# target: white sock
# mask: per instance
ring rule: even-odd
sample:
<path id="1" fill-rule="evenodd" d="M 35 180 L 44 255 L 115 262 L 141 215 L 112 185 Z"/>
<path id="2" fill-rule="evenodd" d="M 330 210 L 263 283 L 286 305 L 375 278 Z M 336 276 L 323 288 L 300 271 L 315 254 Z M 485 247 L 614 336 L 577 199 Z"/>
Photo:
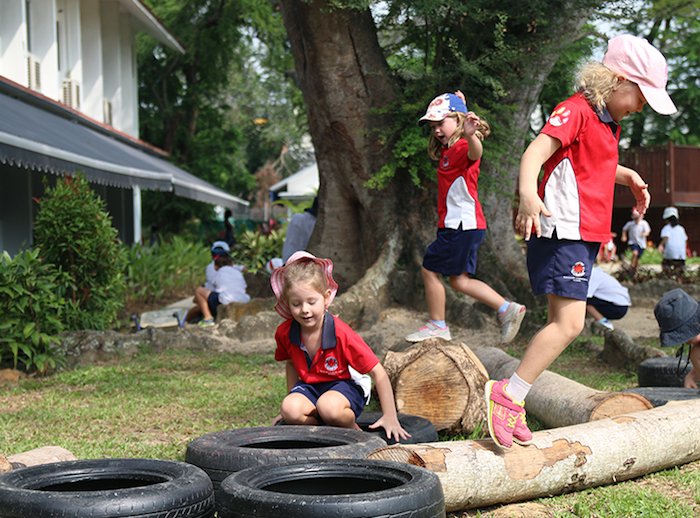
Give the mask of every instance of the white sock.
<path id="1" fill-rule="evenodd" d="M 523 380 L 515 373 L 513 373 L 505 390 L 511 397 L 513 401 L 518 403 L 522 403 L 530 390 L 532 385 Z"/>
<path id="2" fill-rule="evenodd" d="M 504 314 L 507 310 L 510 304 L 510 302 L 506 301 L 498 310 L 498 315 L 500 315 Z"/>
<path id="3" fill-rule="evenodd" d="M 442 329 L 444 329 L 446 326 L 446 322 L 445 320 L 439 321 L 435 321 L 437 320 L 430 319 L 430 322 L 434 324 L 436 326 Z"/>

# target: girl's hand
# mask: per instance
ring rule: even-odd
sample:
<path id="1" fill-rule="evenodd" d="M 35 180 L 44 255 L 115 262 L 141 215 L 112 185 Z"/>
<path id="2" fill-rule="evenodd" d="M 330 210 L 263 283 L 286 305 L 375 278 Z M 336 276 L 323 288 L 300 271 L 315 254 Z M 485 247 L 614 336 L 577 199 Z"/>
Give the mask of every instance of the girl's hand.
<path id="1" fill-rule="evenodd" d="M 391 439 L 393 437 L 399 443 L 401 438 L 405 440 L 411 437 L 401 426 L 397 418 L 390 419 L 383 415 L 381 418 L 367 428 L 375 429 L 381 426 L 386 430 L 387 438 Z"/>
<path id="2" fill-rule="evenodd" d="M 630 182 L 629 187 L 633 194 L 637 203 L 636 207 L 640 214 L 644 214 L 648 208 L 650 204 L 650 194 L 648 191 L 648 184 L 644 183 L 640 176 L 637 181 Z"/>
<path id="3" fill-rule="evenodd" d="M 481 122 L 479 116 L 472 112 L 468 112 L 463 125 L 464 131 L 467 137 L 473 136 L 479 128 Z"/>
<path id="4" fill-rule="evenodd" d="M 283 419 L 282 415 L 280 414 L 278 414 L 273 420 L 271 426 L 274 426 Z"/>
<path id="5" fill-rule="evenodd" d="M 521 193 L 519 209 L 515 224 L 518 232 L 524 236 L 526 241 L 530 240 L 533 225 L 534 225 L 536 236 L 541 238 L 541 231 L 540 214 L 550 218 L 551 214 L 547 209 L 543 202 L 537 194 L 529 196 L 525 196 Z"/>
<path id="6" fill-rule="evenodd" d="M 455 95 L 461 99 L 465 104 L 466 106 L 466 99 L 464 93 L 459 90 L 458 89 L 455 93 Z"/>

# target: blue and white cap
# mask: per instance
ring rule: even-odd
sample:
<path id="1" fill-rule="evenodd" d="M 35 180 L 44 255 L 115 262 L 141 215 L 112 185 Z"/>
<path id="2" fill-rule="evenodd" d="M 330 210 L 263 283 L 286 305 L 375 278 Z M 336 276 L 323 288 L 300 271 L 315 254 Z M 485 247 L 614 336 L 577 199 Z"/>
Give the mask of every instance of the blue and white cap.
<path id="1" fill-rule="evenodd" d="M 231 253 L 230 252 L 230 248 L 228 244 L 224 241 L 217 241 L 212 244 L 211 251 L 213 253 L 220 253 L 224 252 L 227 254 Z"/>
<path id="2" fill-rule="evenodd" d="M 435 98 L 429 105 L 425 115 L 419 119 L 418 125 L 420 126 L 424 125 L 427 121 L 440 121 L 444 119 L 452 112 L 456 112 L 467 113 L 468 111 L 465 102 L 455 94 L 445 93 Z"/>

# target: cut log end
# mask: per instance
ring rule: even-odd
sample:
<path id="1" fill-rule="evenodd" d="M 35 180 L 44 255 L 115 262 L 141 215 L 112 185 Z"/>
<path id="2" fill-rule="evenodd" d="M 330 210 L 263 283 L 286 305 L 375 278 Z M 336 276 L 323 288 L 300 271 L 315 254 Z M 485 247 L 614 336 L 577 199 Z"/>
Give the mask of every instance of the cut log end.
<path id="1" fill-rule="evenodd" d="M 617 392 L 615 393 L 603 393 L 596 396 L 600 401 L 593 409 L 590 414 L 589 421 L 594 421 L 625 414 L 633 413 L 650 409 L 654 407 L 647 398 L 635 393 L 625 393 Z"/>

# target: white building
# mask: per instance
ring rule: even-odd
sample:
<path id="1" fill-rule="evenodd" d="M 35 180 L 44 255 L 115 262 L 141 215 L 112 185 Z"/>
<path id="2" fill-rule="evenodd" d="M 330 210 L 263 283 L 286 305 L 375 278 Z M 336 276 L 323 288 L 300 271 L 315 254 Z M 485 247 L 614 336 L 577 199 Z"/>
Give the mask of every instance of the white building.
<path id="1" fill-rule="evenodd" d="M 138 95 L 135 38 L 136 32 L 145 32 L 166 46 L 182 53 L 187 52 L 177 39 L 140 0 L 0 0 L 0 182 L 4 187 L 0 191 L 0 249 L 14 254 L 23 246 L 31 245 L 31 231 L 36 209 L 32 197 L 41 197 L 43 190 L 41 179 L 49 172 L 58 175 L 84 172 L 96 192 L 103 198 L 123 241 L 129 243 L 141 238 L 141 189 L 173 190 L 178 195 L 241 210 L 247 203 L 168 163 L 166 153 L 139 140 Z"/>

